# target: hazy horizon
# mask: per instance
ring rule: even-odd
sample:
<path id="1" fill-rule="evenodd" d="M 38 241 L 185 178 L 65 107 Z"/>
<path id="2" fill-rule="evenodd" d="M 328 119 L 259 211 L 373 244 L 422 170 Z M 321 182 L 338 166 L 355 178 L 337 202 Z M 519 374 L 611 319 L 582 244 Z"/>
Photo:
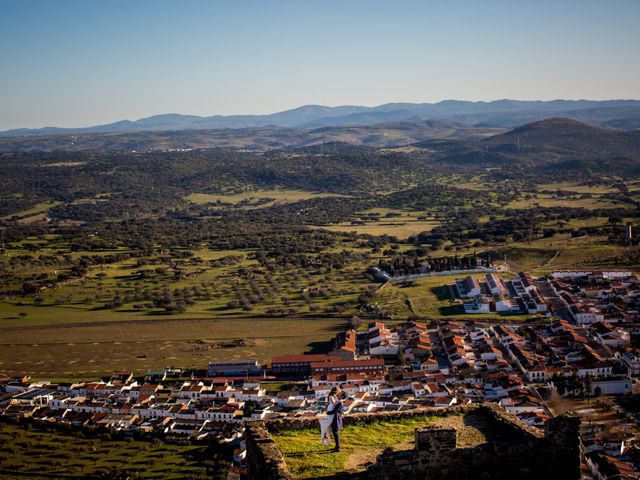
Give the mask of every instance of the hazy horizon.
<path id="1" fill-rule="evenodd" d="M 560 5 L 551 1 L 510 2 L 493 0 L 481 4 L 467 0 L 449 4 L 409 1 L 395 3 L 354 1 L 347 4 L 331 1 L 320 4 L 286 1 L 270 4 L 259 2 L 147 1 L 98 3 L 77 1 L 3 0 L 0 18 L 0 41 L 9 47 L 0 52 L 3 74 L 0 78 L 0 129 L 52 127 L 82 127 L 169 113 L 200 115 L 269 114 L 309 104 L 373 106 L 392 102 L 433 103 L 448 99 L 479 101 L 502 99 L 526 100 L 640 98 L 640 66 L 636 59 L 640 43 L 640 3 L 629 0 L 606 2 L 569 0 Z"/>
<path id="2" fill-rule="evenodd" d="M 94 124 L 80 125 L 72 125 L 61 128 L 85 128 L 103 125 L 107 125 L 121 121 L 136 121 L 144 119 L 166 115 L 177 115 L 206 117 L 219 116 L 225 117 L 236 116 L 254 116 L 269 115 L 305 107 L 317 106 L 334 108 L 343 107 L 359 107 L 374 108 L 389 104 L 435 104 L 448 101 L 466 101 L 476 103 L 490 103 L 498 101 L 521 101 L 525 102 L 532 101 L 548 102 L 557 101 L 640 101 L 640 98 L 605 98 L 601 99 L 581 98 L 522 99 L 506 98 L 500 98 L 485 100 L 463 100 L 455 98 L 447 98 L 430 102 L 408 102 L 406 101 L 388 102 L 384 104 L 366 105 L 347 104 L 331 105 L 324 105 L 308 103 L 291 107 L 280 110 L 261 113 L 239 113 L 219 114 L 215 113 L 207 114 L 187 112 L 161 112 L 134 118 L 118 118 L 109 122 L 99 122 Z M 29 126 L 6 129 L 5 131 L 25 129 L 52 128 L 60 127 L 60 125 L 45 125 L 33 127 Z"/>

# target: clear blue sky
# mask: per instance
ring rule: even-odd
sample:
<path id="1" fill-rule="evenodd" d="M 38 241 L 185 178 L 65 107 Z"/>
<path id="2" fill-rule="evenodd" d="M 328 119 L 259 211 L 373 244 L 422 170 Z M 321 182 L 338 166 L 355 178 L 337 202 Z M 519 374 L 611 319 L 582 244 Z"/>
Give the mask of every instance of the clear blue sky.
<path id="1" fill-rule="evenodd" d="M 269 113 L 306 104 L 338 105 L 342 104 L 375 105 L 390 102 L 432 102 L 444 99 L 487 100 L 505 98 L 521 99 L 586 98 L 591 99 L 640 98 L 640 0 L 435 0 L 431 1 L 319 0 L 200 0 L 101 0 L 0 0 L 0 129 L 46 126 L 83 126 L 170 112 L 205 115 L 243 113 Z"/>

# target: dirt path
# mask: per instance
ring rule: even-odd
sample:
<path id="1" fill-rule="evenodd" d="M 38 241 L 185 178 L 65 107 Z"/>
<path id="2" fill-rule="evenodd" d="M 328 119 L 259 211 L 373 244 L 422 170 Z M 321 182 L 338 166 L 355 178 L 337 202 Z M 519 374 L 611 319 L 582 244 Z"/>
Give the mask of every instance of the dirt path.
<path id="1" fill-rule="evenodd" d="M 549 259 L 543 262 L 539 265 L 535 267 L 534 266 L 534 270 L 543 268 L 547 267 L 560 255 L 561 251 L 562 250 L 556 250 L 555 254 Z"/>

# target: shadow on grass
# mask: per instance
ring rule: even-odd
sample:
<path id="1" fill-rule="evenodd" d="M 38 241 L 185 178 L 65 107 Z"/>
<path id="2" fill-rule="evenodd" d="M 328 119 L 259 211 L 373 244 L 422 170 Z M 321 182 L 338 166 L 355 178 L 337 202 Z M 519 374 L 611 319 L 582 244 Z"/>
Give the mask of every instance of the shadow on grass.
<path id="1" fill-rule="evenodd" d="M 218 312 L 219 312 L 227 310 L 229 311 L 234 309 L 232 308 L 227 305 L 221 305 L 223 306 L 211 307 L 206 309 L 207 311 Z"/>
<path id="2" fill-rule="evenodd" d="M 455 299 L 451 287 L 447 285 L 443 285 L 439 286 L 431 287 L 431 292 L 440 300 L 451 300 Z"/>
<path id="3" fill-rule="evenodd" d="M 307 346 L 310 354 L 321 354 L 329 352 L 333 346 L 333 340 L 328 340 L 326 341 L 319 341 L 308 343 Z"/>
<path id="4" fill-rule="evenodd" d="M 520 442 L 527 437 L 523 432 L 513 427 L 506 424 L 502 425 L 497 422 L 490 416 L 485 413 L 475 412 L 470 412 L 463 415 L 463 424 L 478 431 L 484 438 L 483 443 L 490 443 L 503 442 L 507 443 L 514 442 Z"/>
<path id="5" fill-rule="evenodd" d="M 334 325 L 330 326 L 325 326 L 322 330 L 329 332 L 341 333 L 345 331 L 346 329 L 345 325 L 343 323 L 339 322 Z"/>
<path id="6" fill-rule="evenodd" d="M 438 309 L 441 315 L 445 316 L 460 315 L 465 315 L 464 306 L 460 304 L 455 304 L 453 305 L 445 306 Z"/>
<path id="7" fill-rule="evenodd" d="M 153 311 L 147 311 L 145 314 L 145 315 L 152 316 L 171 315 L 173 315 L 172 314 L 164 310 L 155 310 Z"/>
<path id="8" fill-rule="evenodd" d="M 306 455 L 313 454 L 323 454 L 321 455 L 335 453 L 332 447 L 329 449 L 325 449 L 312 451 L 290 452 L 285 455 L 288 457 L 305 457 Z"/>

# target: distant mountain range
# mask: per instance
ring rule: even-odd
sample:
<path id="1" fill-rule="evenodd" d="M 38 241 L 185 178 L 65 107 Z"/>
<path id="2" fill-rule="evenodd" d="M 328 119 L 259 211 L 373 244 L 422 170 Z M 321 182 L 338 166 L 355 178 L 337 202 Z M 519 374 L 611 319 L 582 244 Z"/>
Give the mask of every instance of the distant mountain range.
<path id="1" fill-rule="evenodd" d="M 133 121 L 125 120 L 109 124 L 82 128 L 67 128 L 49 127 L 34 129 L 24 128 L 0 132 L 0 136 L 22 136 L 95 133 L 116 133 L 150 131 L 171 131 L 193 129 L 240 129 L 270 127 L 291 128 L 312 130 L 327 127 L 354 127 L 403 122 L 439 121 L 454 122 L 468 127 L 485 128 L 508 128 L 553 117 L 564 117 L 584 122 L 591 125 L 622 130 L 634 130 L 640 128 L 640 100 L 608 100 L 604 101 L 576 100 L 529 101 L 501 100 L 486 102 L 447 100 L 436 103 L 392 103 L 374 107 L 352 106 L 331 107 L 316 105 L 308 105 L 268 115 L 217 115 L 205 117 L 172 113 L 153 116 Z"/>

